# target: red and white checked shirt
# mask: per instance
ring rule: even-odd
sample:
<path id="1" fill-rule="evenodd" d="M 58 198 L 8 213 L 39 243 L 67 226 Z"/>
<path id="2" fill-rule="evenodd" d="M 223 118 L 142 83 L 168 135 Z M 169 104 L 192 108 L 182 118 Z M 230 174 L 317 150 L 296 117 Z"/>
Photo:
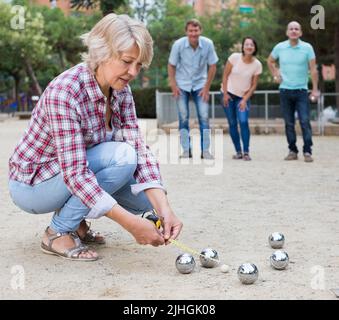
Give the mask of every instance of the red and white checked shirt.
<path id="1" fill-rule="evenodd" d="M 106 132 L 105 119 L 107 98 L 103 95 L 97 82 L 87 66 L 81 63 L 63 73 L 53 80 L 47 87 L 33 111 L 30 123 L 9 161 L 9 178 L 26 184 L 33 185 L 46 181 L 61 172 L 65 183 L 72 194 L 80 198 L 85 205 L 95 211 L 90 216 L 101 216 L 117 202 L 99 186 L 94 173 L 86 166 L 86 149 L 94 145 L 106 141 Z M 135 193 L 150 187 L 157 187 L 163 189 L 158 162 L 143 141 L 138 125 L 133 97 L 128 85 L 127 87 L 119 91 L 113 90 L 110 105 L 112 111 L 113 141 L 119 141 L 128 143 L 136 150 L 138 164 L 134 175 L 137 182 Z"/>

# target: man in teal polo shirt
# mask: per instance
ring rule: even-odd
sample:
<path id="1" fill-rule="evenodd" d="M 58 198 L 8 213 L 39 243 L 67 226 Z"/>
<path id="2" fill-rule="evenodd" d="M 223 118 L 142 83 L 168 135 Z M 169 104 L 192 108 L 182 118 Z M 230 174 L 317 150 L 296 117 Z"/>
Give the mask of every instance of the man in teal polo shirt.
<path id="1" fill-rule="evenodd" d="M 201 158 L 206 159 L 214 159 L 209 150 L 210 146 L 209 107 L 209 92 L 211 84 L 216 72 L 216 65 L 218 58 L 212 40 L 202 36 L 201 37 L 202 29 L 201 23 L 195 19 L 191 19 L 186 24 L 186 36 L 176 40 L 172 47 L 168 63 L 168 72 L 170 85 L 177 104 L 179 119 L 180 140 L 183 150 L 182 158 L 188 158 L 192 157 L 189 133 L 189 98 L 192 97 L 196 107 L 200 127 L 201 145 Z"/>
<path id="2" fill-rule="evenodd" d="M 285 122 L 285 131 L 288 143 L 289 153 L 284 160 L 298 160 L 298 149 L 296 145 L 295 116 L 295 112 L 297 112 L 302 132 L 304 144 L 303 149 L 304 158 L 305 162 L 313 162 L 312 153 L 312 131 L 310 123 L 310 110 L 308 92 L 308 72 L 310 68 L 312 83 L 312 91 L 309 98 L 314 102 L 319 98 L 318 83 L 318 75 L 315 54 L 312 45 L 301 40 L 302 32 L 300 23 L 293 21 L 288 24 L 286 33 L 288 40 L 278 43 L 273 49 L 267 61 L 270 70 L 275 82 L 280 83 L 280 103 Z M 276 65 L 277 60 L 279 60 L 279 69 Z"/>

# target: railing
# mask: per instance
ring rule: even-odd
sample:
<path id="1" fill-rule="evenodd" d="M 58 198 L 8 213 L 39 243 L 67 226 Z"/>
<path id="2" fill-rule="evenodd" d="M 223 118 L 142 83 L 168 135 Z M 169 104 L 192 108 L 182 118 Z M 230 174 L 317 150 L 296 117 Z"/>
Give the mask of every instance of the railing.
<path id="1" fill-rule="evenodd" d="M 251 110 L 250 117 L 264 118 L 264 129 L 265 133 L 269 133 L 269 122 L 270 118 L 282 118 L 279 100 L 279 90 L 259 90 L 254 92 L 254 94 L 251 99 Z M 176 104 L 171 92 L 159 92 L 157 89 L 156 94 L 156 112 L 159 126 L 161 125 L 177 121 L 177 113 Z M 324 108 L 325 97 L 339 96 L 339 93 L 322 93 L 316 103 L 311 103 L 311 120 L 317 121 L 318 133 L 322 136 L 324 133 L 324 123 L 321 118 Z M 221 118 L 225 117 L 224 112 L 217 109 L 222 109 L 221 104 L 216 104 L 216 97 L 221 95 L 219 91 L 211 91 L 210 96 L 211 112 L 210 116 L 213 123 L 216 117 Z M 192 118 L 196 117 L 196 112 L 192 102 L 190 102 L 190 117 Z M 274 103 L 269 103 L 271 97 L 271 102 L 274 95 Z M 264 100 L 260 103 L 256 103 L 259 99 Z M 216 110 L 219 111 L 219 117 L 216 113 Z M 262 108 L 264 108 L 264 112 L 262 116 Z M 253 115 L 253 109 L 257 109 L 256 110 Z M 255 116 L 256 112 L 260 116 Z M 273 108 L 275 112 L 272 112 Z"/>

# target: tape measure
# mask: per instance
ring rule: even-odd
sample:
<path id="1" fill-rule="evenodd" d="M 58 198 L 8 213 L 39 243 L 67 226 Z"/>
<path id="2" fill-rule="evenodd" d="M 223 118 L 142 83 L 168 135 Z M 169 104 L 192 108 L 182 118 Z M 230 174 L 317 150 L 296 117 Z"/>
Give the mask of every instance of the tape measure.
<path id="1" fill-rule="evenodd" d="M 161 221 L 154 208 L 153 210 L 149 211 L 146 212 L 141 215 L 142 218 L 145 218 L 153 222 L 157 229 L 160 229 L 161 225 Z"/>

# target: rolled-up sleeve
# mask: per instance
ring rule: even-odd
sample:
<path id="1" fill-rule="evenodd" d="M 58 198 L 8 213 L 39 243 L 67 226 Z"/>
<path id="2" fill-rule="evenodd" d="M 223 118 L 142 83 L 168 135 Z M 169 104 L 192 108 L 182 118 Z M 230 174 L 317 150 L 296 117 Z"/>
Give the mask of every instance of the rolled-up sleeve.
<path id="1" fill-rule="evenodd" d="M 179 51 L 178 47 L 179 43 L 177 42 L 175 42 L 172 47 L 171 50 L 168 63 L 174 66 L 176 66 L 178 62 L 179 58 Z"/>
<path id="2" fill-rule="evenodd" d="M 218 61 L 218 57 L 216 52 L 214 46 L 213 42 L 211 40 L 208 52 L 208 65 L 213 65 L 217 63 Z"/>
<path id="3" fill-rule="evenodd" d="M 69 92 L 61 90 L 51 90 L 46 96 L 46 106 L 51 134 L 55 142 L 57 156 L 63 178 L 66 185 L 72 194 L 78 197 L 87 207 L 91 209 L 87 217 L 90 218 L 98 218 L 103 215 L 113 207 L 117 202 L 107 193 L 100 187 L 94 173 L 87 167 L 86 152 L 86 148 L 80 125 L 80 117 L 75 109 L 78 103 Z"/>

